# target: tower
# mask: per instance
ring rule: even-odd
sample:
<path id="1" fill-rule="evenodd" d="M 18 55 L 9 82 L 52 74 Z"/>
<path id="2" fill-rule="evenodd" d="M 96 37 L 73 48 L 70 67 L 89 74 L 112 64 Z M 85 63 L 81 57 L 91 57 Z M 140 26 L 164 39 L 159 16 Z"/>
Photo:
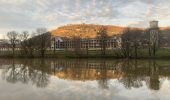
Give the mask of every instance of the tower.
<path id="1" fill-rule="evenodd" d="M 155 55 L 156 50 L 159 46 L 159 30 L 158 21 L 153 20 L 155 21 L 150 21 L 149 34 L 149 39 L 150 51 L 150 55 L 156 56 Z"/>
<path id="2" fill-rule="evenodd" d="M 159 32 L 158 21 L 150 21 L 149 35 L 150 42 L 151 46 L 155 46 L 158 47 L 159 45 Z"/>
<path id="3" fill-rule="evenodd" d="M 154 20 L 152 21 L 150 21 L 150 28 L 158 28 L 158 21 Z"/>

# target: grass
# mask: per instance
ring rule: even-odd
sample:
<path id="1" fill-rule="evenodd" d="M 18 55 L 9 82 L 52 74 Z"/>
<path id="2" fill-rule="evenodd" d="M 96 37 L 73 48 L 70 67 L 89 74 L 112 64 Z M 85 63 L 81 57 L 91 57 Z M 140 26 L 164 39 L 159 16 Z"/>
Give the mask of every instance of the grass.
<path id="1" fill-rule="evenodd" d="M 105 55 L 101 55 L 101 51 L 99 50 L 89 50 L 88 52 L 88 56 L 86 50 L 82 50 L 82 51 L 78 53 L 78 52 L 62 50 L 55 51 L 55 53 L 51 50 L 47 50 L 49 51 L 46 51 L 45 57 L 48 58 L 122 58 L 122 55 L 119 53 L 122 51 L 118 50 L 107 50 Z M 6 51 L 1 51 L 0 53 L 0 57 L 7 57 L 11 58 L 9 57 L 21 58 L 25 57 L 26 58 L 30 57 L 30 58 L 34 57 L 35 58 L 41 57 L 37 51 L 35 53 L 35 50 L 33 56 L 31 56 L 27 54 L 22 54 L 21 51 L 17 50 L 19 51 L 15 51 L 15 55 L 13 57 L 12 52 Z M 159 48 L 161 49 L 157 50 L 156 55 L 154 58 L 158 58 L 163 59 L 163 58 L 168 59 L 170 59 L 170 49 L 164 48 Z M 151 57 L 150 57 L 148 53 L 148 49 L 139 49 L 138 52 L 138 59 L 144 59 L 153 58 Z M 132 54 L 132 58 L 134 57 L 133 55 L 135 54 Z"/>

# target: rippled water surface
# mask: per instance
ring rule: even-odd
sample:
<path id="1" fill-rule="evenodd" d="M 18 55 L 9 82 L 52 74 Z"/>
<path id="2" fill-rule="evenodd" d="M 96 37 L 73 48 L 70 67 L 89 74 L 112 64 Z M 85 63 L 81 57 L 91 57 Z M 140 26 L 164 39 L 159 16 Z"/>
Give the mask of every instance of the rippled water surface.
<path id="1" fill-rule="evenodd" d="M 151 60 L 101 60 L 85 59 L 81 60 L 77 59 L 72 60 L 66 59 L 0 59 L 0 100 L 170 100 L 170 61 L 166 60 L 159 60 L 155 61 Z"/>

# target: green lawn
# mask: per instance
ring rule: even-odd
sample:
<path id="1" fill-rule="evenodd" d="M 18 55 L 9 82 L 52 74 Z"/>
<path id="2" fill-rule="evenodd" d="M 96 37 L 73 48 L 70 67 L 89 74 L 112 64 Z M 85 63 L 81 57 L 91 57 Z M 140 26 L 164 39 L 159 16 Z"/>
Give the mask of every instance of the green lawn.
<path id="1" fill-rule="evenodd" d="M 119 58 L 123 57 L 121 53 L 121 50 L 107 50 L 105 55 L 101 55 L 101 51 L 99 50 L 90 50 L 89 49 L 88 54 L 87 56 L 87 52 L 86 50 L 82 50 L 78 52 L 65 50 L 56 50 L 54 54 L 53 50 L 48 50 L 47 52 L 46 50 L 45 57 L 58 58 L 67 58 L 65 57 L 72 58 L 78 57 L 81 58 L 79 57 L 86 58 Z M 157 50 L 156 55 L 154 58 L 168 58 L 169 60 L 170 56 L 170 49 L 161 48 Z M 148 53 L 148 49 L 139 49 L 138 52 L 138 58 L 151 58 Z M 5 51 L 0 51 L 0 57 L 13 57 L 12 53 L 13 52 Z M 24 54 L 21 54 L 21 51 L 15 51 L 15 55 L 14 57 L 31 57 L 27 54 L 28 55 Z M 36 51 L 34 51 L 33 57 L 40 57 L 38 52 Z M 134 54 L 132 50 L 132 59 L 134 56 Z"/>
<path id="2" fill-rule="evenodd" d="M 54 56 L 61 57 L 82 57 L 87 58 L 85 57 L 94 58 L 99 58 L 103 57 L 108 58 L 106 57 L 111 58 L 109 57 L 113 58 L 117 58 L 120 57 L 118 58 L 122 57 L 121 50 L 107 50 L 105 55 L 101 55 L 101 51 L 99 50 L 90 50 L 89 49 L 88 54 L 87 56 L 87 51 L 85 50 L 80 50 L 82 51 L 78 53 L 73 51 L 68 51 L 63 50 L 59 51 L 56 51 L 55 54 L 52 52 L 48 51 L 47 55 L 49 55 L 49 54 Z M 170 58 L 170 49 L 161 48 L 157 50 L 155 58 Z M 139 49 L 138 52 L 138 58 L 150 58 L 149 56 L 148 49 Z M 134 53 L 132 53 L 133 58 L 134 57 Z"/>

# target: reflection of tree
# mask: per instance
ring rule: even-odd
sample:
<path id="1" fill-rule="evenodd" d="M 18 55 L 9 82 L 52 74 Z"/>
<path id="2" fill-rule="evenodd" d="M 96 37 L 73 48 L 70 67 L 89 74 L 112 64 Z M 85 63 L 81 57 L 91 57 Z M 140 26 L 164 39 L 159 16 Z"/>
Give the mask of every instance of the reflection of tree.
<path id="1" fill-rule="evenodd" d="M 8 82 L 12 83 L 15 83 L 16 82 L 18 78 L 17 79 L 18 73 L 16 69 L 16 67 L 14 63 L 14 60 L 12 60 L 12 64 L 10 65 L 9 66 L 7 69 L 3 71 L 2 76 L 4 80 L 5 78 Z"/>
<path id="2" fill-rule="evenodd" d="M 156 62 L 154 61 L 149 61 L 150 75 L 149 88 L 155 90 L 159 90 L 160 86 L 159 85 L 160 81 L 159 83 L 159 69 L 157 65 L 156 67 Z"/>
<path id="3" fill-rule="evenodd" d="M 30 83 L 31 83 L 36 86 L 42 88 L 47 86 L 49 82 L 50 73 L 51 74 L 52 74 L 58 77 L 58 78 L 70 80 L 85 81 L 92 81 L 96 80 L 97 81 L 100 88 L 105 89 L 109 88 L 108 84 L 108 80 L 111 79 L 118 79 L 118 81 L 122 83 L 125 87 L 129 89 L 133 87 L 137 88 L 143 86 L 142 82 L 146 82 L 148 88 L 152 89 L 157 90 L 160 88 L 159 75 L 163 76 L 167 76 L 170 77 L 169 69 L 169 65 L 164 65 L 160 67 L 156 61 L 150 61 L 126 60 L 116 61 L 110 60 L 90 60 L 92 59 L 87 60 L 81 59 L 71 60 L 63 59 L 59 60 L 49 59 L 30 59 L 18 60 L 14 59 L 16 60 L 7 60 L 8 64 L 5 65 L 5 69 L 3 69 L 2 74 L 2 78 L 8 82 L 12 83 L 21 82 L 25 84 Z M 3 65 L 4 60 L 1 64 L 2 67 Z"/>
<path id="4" fill-rule="evenodd" d="M 43 59 L 39 60 L 36 60 L 35 64 L 37 64 L 32 66 L 32 67 L 36 67 L 37 70 L 34 69 L 30 75 L 30 78 L 33 84 L 34 84 L 38 87 L 41 87 L 42 88 L 47 86 L 49 82 L 49 80 L 48 67 L 51 67 L 49 66 L 48 65 L 48 62 Z M 37 66 L 38 65 L 40 66 Z"/>
<path id="5" fill-rule="evenodd" d="M 137 88 L 142 86 L 142 82 L 140 81 L 142 81 L 141 77 L 138 77 L 139 71 L 136 70 L 138 70 L 137 66 L 137 62 L 135 59 L 135 62 L 131 62 L 128 60 L 124 62 L 123 61 L 122 67 L 123 65 L 122 69 L 123 68 L 122 70 L 125 74 L 119 81 L 123 83 L 126 88 L 136 87 Z"/>
<path id="6" fill-rule="evenodd" d="M 25 60 L 21 63 L 22 62 L 16 63 L 15 60 L 12 60 L 12 61 L 2 73 L 2 78 L 11 83 L 21 82 L 25 84 L 26 84 L 30 81 L 38 87 L 46 87 L 48 84 L 49 80 L 49 76 L 47 72 L 49 70 L 46 70 L 47 65 L 48 64 L 44 62 L 46 61 L 40 60 L 41 61 L 37 60 Z M 38 62 L 40 66 L 38 67 L 35 65 L 33 64 L 38 64 Z M 29 66 L 30 65 L 32 66 Z"/>
<path id="7" fill-rule="evenodd" d="M 142 86 L 142 81 L 145 81 L 149 88 L 155 90 L 159 90 L 159 69 L 155 61 L 153 60 L 154 61 L 149 61 L 148 65 L 141 64 L 143 65 L 138 64 L 138 61 L 134 60 L 136 61 L 127 61 L 129 60 L 122 62 L 122 70 L 125 74 L 119 81 L 123 83 L 126 88 L 137 87 L 137 88 Z M 149 77 L 149 81 L 148 79 L 147 77 Z"/>
<path id="8" fill-rule="evenodd" d="M 116 61 L 102 60 L 81 60 L 75 59 L 77 60 L 58 60 L 53 62 L 55 66 L 55 67 L 52 71 L 57 77 L 72 80 L 77 80 L 81 81 L 92 80 L 97 80 L 100 88 L 108 88 L 108 80 L 111 79 L 117 78 L 125 87 L 130 89 L 130 88 L 134 87 L 137 88 L 142 86 L 143 85 L 142 82 L 146 82 L 146 83 L 150 89 L 159 89 L 159 75 L 167 76 L 170 73 L 166 70 L 164 68 L 166 67 L 159 67 L 156 63 L 156 61 L 150 61 L 148 64 L 148 61 L 138 60 L 126 60 Z M 159 69 L 162 68 L 161 70 Z M 61 74 L 56 74 L 59 73 Z"/>
<path id="9" fill-rule="evenodd" d="M 61 72 L 62 73 L 57 75 L 64 75 L 59 77 L 60 78 L 68 79 L 73 80 L 82 80 L 80 81 L 91 80 L 93 79 L 97 80 L 100 88 L 108 88 L 108 79 L 115 78 L 117 78 L 125 87 L 130 89 L 130 88 L 134 87 L 137 88 L 143 86 L 142 81 L 145 81 L 151 89 L 155 89 L 154 88 L 156 85 L 159 86 L 158 82 L 154 82 L 157 81 L 158 81 L 159 72 L 158 74 L 159 68 L 154 68 L 155 64 L 148 65 L 146 62 L 146 61 L 131 60 L 127 60 L 110 62 L 106 60 L 94 61 L 88 60 L 72 60 L 74 61 L 67 60 L 64 60 L 60 61 L 56 61 L 54 62 L 58 64 L 55 64 L 56 69 L 61 69 L 62 67 L 62 70 L 54 71 L 56 75 Z M 111 74 L 110 72 L 111 70 Z"/>
<path id="10" fill-rule="evenodd" d="M 29 73 L 29 68 L 24 64 L 26 63 L 22 64 L 19 64 L 18 67 L 18 77 L 19 77 L 18 81 L 21 81 L 23 83 L 28 83 L 29 80 L 28 73 L 29 75 L 28 71 Z M 14 64 L 14 66 L 15 66 L 15 65 Z"/>
<path id="11" fill-rule="evenodd" d="M 31 76 L 32 83 L 36 85 L 37 87 L 41 87 L 42 88 L 47 86 L 49 81 L 48 76 L 48 74 L 41 71 L 42 72 L 36 71 L 34 71 Z"/>
<path id="12" fill-rule="evenodd" d="M 10 62 L 12 63 L 7 66 L 9 67 L 5 69 L 2 74 L 3 79 L 5 79 L 9 82 L 11 83 L 15 83 L 15 82 L 19 81 L 23 83 L 28 83 L 29 79 L 28 74 L 29 70 L 27 66 L 24 64 L 15 64 L 15 61 L 13 60 Z"/>
<path id="13" fill-rule="evenodd" d="M 108 88 L 108 84 L 107 73 L 107 69 L 106 62 L 105 61 L 101 61 L 101 65 L 99 70 L 98 73 L 100 73 L 100 77 L 98 82 L 99 86 L 100 87 L 104 89 L 107 89 Z"/>

